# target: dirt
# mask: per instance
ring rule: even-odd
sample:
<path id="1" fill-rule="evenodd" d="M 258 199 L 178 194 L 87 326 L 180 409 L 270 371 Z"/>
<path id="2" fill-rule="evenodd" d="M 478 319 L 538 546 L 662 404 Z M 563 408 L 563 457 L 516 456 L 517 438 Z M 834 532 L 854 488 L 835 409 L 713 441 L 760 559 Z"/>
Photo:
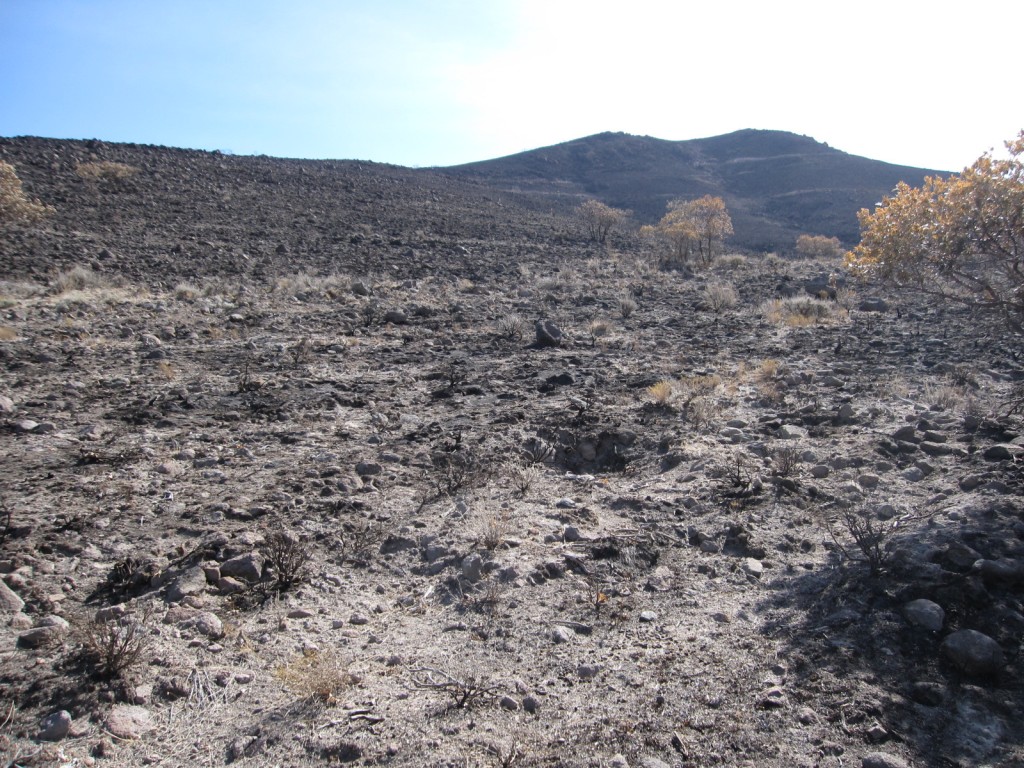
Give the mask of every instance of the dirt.
<path id="1" fill-rule="evenodd" d="M 239 158 L 161 148 L 20 139 L 0 142 L 30 191 L 56 209 L 37 229 L 4 234 L 5 277 L 0 287 L 1 575 L 13 598 L 0 593 L 0 741 L 9 765 L 350 765 L 661 766 L 1024 765 L 1020 640 L 1024 622 L 1022 423 L 1009 406 L 1022 378 L 1019 344 L 988 317 L 842 280 L 841 266 L 760 255 L 724 256 L 708 271 L 663 271 L 647 245 L 620 231 L 606 249 L 587 242 L 576 224 L 530 199 L 500 198 L 482 187 L 378 165 Z M 946 638 L 964 628 L 985 634 L 999 652 L 969 662 L 943 649 Z M 88 182 L 75 175 L 75 162 L 127 162 L 139 171 L 121 182 Z M 937 630 L 908 619 L 908 604 L 925 598 L 942 608 Z M 737 304 L 711 310 L 709 285 L 733 285 Z M 549 320 L 562 332 L 559 346 L 538 343 L 534 322 Z M 793 318 L 775 301 L 792 294 L 807 314 Z"/>

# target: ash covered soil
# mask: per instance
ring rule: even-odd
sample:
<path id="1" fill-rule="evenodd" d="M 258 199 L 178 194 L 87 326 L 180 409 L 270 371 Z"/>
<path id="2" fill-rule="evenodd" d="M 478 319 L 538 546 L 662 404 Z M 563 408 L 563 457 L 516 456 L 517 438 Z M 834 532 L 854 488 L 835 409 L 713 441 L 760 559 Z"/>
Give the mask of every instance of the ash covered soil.
<path id="1" fill-rule="evenodd" d="M 1024 694 L 1019 654 L 1024 618 L 1022 422 L 1008 407 L 1022 376 L 1019 344 L 988 318 L 842 279 L 841 264 L 733 254 L 700 271 L 660 269 L 657 253 L 625 232 L 601 248 L 587 241 L 577 223 L 535 198 L 511 196 L 419 171 L 364 163 L 289 161 L 90 142 L 0 139 L 0 155 L 55 213 L 34 229 L 5 232 L 0 290 L 0 576 L 0 746 L 7 765 L 758 766 L 1024 765 Z M 137 170 L 128 178 L 87 181 L 75 172 L 79 162 L 122 162 Z"/>

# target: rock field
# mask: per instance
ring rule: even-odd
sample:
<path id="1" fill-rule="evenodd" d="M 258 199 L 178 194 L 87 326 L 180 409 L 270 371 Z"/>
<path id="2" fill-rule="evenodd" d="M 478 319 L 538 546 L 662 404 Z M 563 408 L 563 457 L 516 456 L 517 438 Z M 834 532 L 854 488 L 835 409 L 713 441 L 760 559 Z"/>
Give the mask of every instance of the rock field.
<path id="1" fill-rule="evenodd" d="M 0 750 L 5 766 L 294 766 L 332 764 L 407 766 L 1024 766 L 1024 672 L 1019 654 L 1024 623 L 1024 430 L 1011 405 L 1024 377 L 1020 344 L 989 318 L 845 280 L 840 264 L 731 253 L 703 271 L 661 269 L 652 247 L 621 231 L 603 248 L 587 242 L 575 221 L 536 198 L 508 196 L 426 172 L 355 162 L 285 161 L 92 142 L 0 139 L 0 158 L 14 164 L 29 191 L 56 209 L 41 226 L 0 236 Z M 122 162 L 137 170 L 129 178 L 89 181 L 75 173 L 78 162 Z"/>

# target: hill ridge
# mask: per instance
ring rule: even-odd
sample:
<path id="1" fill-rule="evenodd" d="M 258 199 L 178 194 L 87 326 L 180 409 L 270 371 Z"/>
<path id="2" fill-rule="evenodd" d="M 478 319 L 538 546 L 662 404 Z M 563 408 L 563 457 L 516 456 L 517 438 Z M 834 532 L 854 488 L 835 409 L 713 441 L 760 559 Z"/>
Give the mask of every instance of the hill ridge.
<path id="1" fill-rule="evenodd" d="M 746 128 L 730 133 L 699 139 L 673 140 L 615 132 L 604 132 L 489 160 L 432 169 L 436 172 L 484 183 L 508 191 L 530 192 L 568 208 L 591 196 L 617 207 L 630 209 L 641 223 L 655 222 L 664 212 L 666 203 L 673 198 L 695 198 L 707 194 L 723 197 L 732 214 L 736 231 L 733 245 L 754 250 L 788 250 L 799 234 L 825 234 L 851 245 L 858 238 L 857 210 L 873 205 L 902 181 L 917 185 L 927 176 L 943 172 L 888 163 L 850 154 L 808 136 L 780 130 Z"/>

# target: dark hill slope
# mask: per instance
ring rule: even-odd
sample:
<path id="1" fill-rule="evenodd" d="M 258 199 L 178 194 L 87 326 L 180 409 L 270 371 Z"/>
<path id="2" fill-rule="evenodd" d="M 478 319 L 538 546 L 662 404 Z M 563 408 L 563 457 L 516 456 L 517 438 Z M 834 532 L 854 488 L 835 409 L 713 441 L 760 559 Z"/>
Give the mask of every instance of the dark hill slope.
<path id="1" fill-rule="evenodd" d="M 708 194 L 722 196 L 730 209 L 736 231 L 734 245 L 761 250 L 789 249 L 801 233 L 826 234 L 852 244 L 858 239 L 857 210 L 874 205 L 901 180 L 916 186 L 933 171 L 889 164 L 841 152 L 807 137 L 779 131 L 744 130 L 722 136 L 684 141 L 672 141 L 614 133 L 601 134 L 501 158 L 436 170 L 461 179 L 474 180 L 494 187 L 547 197 L 555 207 L 574 205 L 586 197 L 596 197 L 613 206 L 630 209 L 644 223 L 656 221 L 664 212 L 666 201 L 675 198 L 693 198 Z"/>
<path id="2" fill-rule="evenodd" d="M 270 280 L 299 271 L 347 271 L 416 278 L 453 264 L 466 277 L 508 268 L 509 258 L 528 243 L 558 250 L 577 238 L 575 222 L 519 203 L 516 198 L 439 174 L 367 162 L 281 159 L 262 156 L 244 156 L 134 144 L 18 137 L 0 139 L 0 159 L 13 164 L 28 193 L 54 208 L 54 214 L 32 229 L 10 232 L 0 239 L 0 259 L 5 277 L 45 278 L 50 272 L 84 263 L 146 284 L 214 275 Z M 77 164 L 89 162 L 124 163 L 137 170 L 129 179 L 89 182 L 76 173 Z M 437 259 L 438 254 L 459 254 L 458 259 Z"/>

